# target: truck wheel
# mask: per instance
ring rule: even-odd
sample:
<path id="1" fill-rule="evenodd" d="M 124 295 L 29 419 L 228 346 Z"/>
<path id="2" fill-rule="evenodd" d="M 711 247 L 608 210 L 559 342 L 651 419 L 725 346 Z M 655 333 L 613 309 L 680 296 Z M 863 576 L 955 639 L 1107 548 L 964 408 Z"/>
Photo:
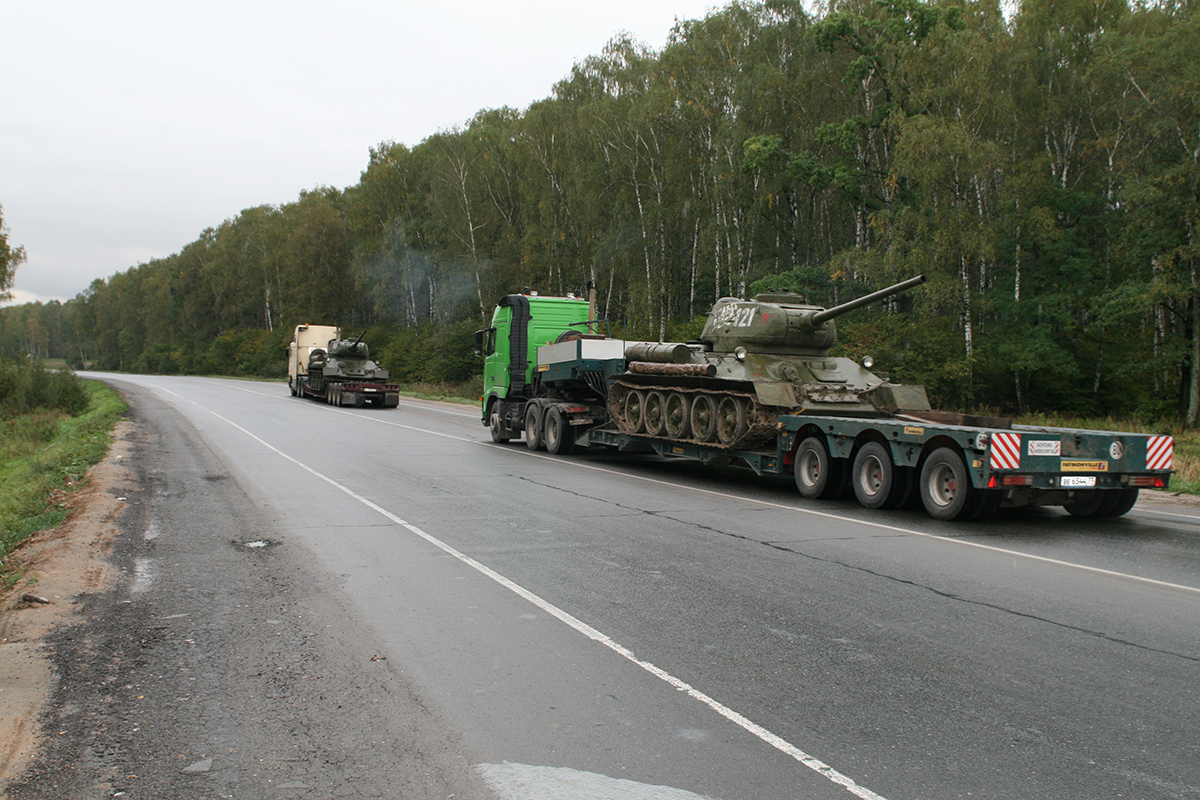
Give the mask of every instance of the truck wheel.
<path id="1" fill-rule="evenodd" d="M 920 473 L 920 492 L 923 505 L 930 516 L 940 520 L 956 520 L 977 509 L 977 504 L 967 504 L 974 492 L 962 455 L 950 448 L 939 448 L 928 457 Z"/>
<path id="2" fill-rule="evenodd" d="M 663 394 L 658 391 L 651 391 L 646 394 L 644 412 L 646 433 L 655 436 L 661 436 L 665 426 L 665 400 Z"/>
<path id="3" fill-rule="evenodd" d="M 495 443 L 504 444 L 509 442 L 510 438 L 507 434 L 503 425 L 503 421 L 499 413 L 498 404 L 493 406 L 489 414 L 489 428 L 492 439 Z"/>
<path id="4" fill-rule="evenodd" d="M 297 384 L 295 380 L 289 378 L 288 384 L 291 396 L 296 397 L 299 393 L 297 389 Z"/>
<path id="5" fill-rule="evenodd" d="M 1139 488 L 1126 488 L 1117 490 L 1106 492 L 1107 498 L 1095 516 L 1113 518 L 1122 516 L 1130 511 L 1138 499 L 1139 493 Z"/>
<path id="6" fill-rule="evenodd" d="M 860 448 L 853 461 L 852 473 L 852 482 L 855 495 L 861 505 L 867 508 L 876 509 L 886 507 L 896 488 L 896 472 L 888 447 L 877 442 L 868 442 Z"/>
<path id="7" fill-rule="evenodd" d="M 524 424 L 524 432 L 526 444 L 529 449 L 535 451 L 542 447 L 541 415 L 539 406 L 535 403 L 531 403 L 527 405 Z"/>
<path id="8" fill-rule="evenodd" d="M 690 425 L 693 437 L 702 442 L 710 442 L 715 438 L 716 430 L 716 413 L 715 404 L 711 396 L 706 394 L 698 394 L 693 400 L 689 416 Z"/>
<path id="9" fill-rule="evenodd" d="M 667 396 L 664 411 L 664 424 L 667 436 L 674 439 L 680 439 L 687 438 L 688 422 L 690 408 L 687 395 L 680 392 L 672 392 Z"/>
<path id="10" fill-rule="evenodd" d="M 744 436 L 746 432 L 746 411 L 745 406 L 739 398 L 727 396 L 721 399 L 717 407 L 716 424 L 718 441 L 726 447 L 731 446 Z"/>
<path id="11" fill-rule="evenodd" d="M 797 450 L 794 462 L 794 476 L 797 487 L 802 496 L 809 499 L 831 499 L 840 493 L 843 483 L 843 462 L 830 456 L 824 442 L 816 437 L 809 437 L 802 441 Z"/>
<path id="12" fill-rule="evenodd" d="M 570 455 L 575 447 L 576 440 L 566 415 L 560 407 L 553 406 L 546 410 L 543 426 L 543 435 L 547 452 L 558 455 Z"/>
<path id="13" fill-rule="evenodd" d="M 1106 499 L 1106 492 L 1095 489 L 1089 489 L 1075 492 L 1074 497 L 1070 502 L 1063 504 L 1064 509 L 1073 516 L 1080 517 L 1090 517 L 1099 516 L 1102 507 Z"/>

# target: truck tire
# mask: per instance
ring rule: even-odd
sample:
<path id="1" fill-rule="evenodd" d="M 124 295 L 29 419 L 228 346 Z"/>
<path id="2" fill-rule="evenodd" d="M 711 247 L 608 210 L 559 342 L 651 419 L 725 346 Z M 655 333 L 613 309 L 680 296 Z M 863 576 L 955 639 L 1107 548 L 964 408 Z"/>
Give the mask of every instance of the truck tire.
<path id="1" fill-rule="evenodd" d="M 972 486 L 962 455 L 950 448 L 942 447 L 930 454 L 921 470 L 919 484 L 921 500 L 928 514 L 935 519 L 948 520 L 961 519 L 979 510 L 980 503 L 974 502 L 976 491 Z"/>
<path id="2" fill-rule="evenodd" d="M 1063 504 L 1063 508 L 1072 516 L 1085 518 L 1099 516 L 1107 497 L 1108 492 L 1096 489 L 1089 489 L 1076 492 L 1072 501 Z"/>
<path id="3" fill-rule="evenodd" d="M 860 504 L 865 508 L 876 509 L 888 507 L 889 502 L 898 487 L 896 470 L 888 446 L 875 442 L 868 442 L 859 449 L 853 461 L 851 479 L 855 495 Z"/>
<path id="4" fill-rule="evenodd" d="M 295 398 L 299 394 L 296 381 L 290 377 L 288 383 L 291 396 Z"/>
<path id="5" fill-rule="evenodd" d="M 541 410 L 537 403 L 528 403 L 526 409 L 524 424 L 524 434 L 527 447 L 534 452 L 543 446 Z"/>
<path id="6" fill-rule="evenodd" d="M 500 414 L 498 409 L 499 403 L 492 405 L 488 418 L 489 424 L 488 426 L 493 442 L 500 444 L 504 444 L 510 442 L 510 437 L 506 431 Z"/>
<path id="7" fill-rule="evenodd" d="M 1139 488 L 1133 487 L 1106 492 L 1107 497 L 1096 515 L 1100 517 L 1113 518 L 1122 516 L 1129 512 L 1135 504 L 1139 495 Z"/>
<path id="8" fill-rule="evenodd" d="M 844 465 L 842 460 L 831 457 L 824 441 L 819 438 L 810 436 L 802 441 L 797 449 L 794 461 L 794 476 L 798 491 L 804 497 L 810 499 L 832 499 L 840 493 L 843 485 Z"/>
<path id="9" fill-rule="evenodd" d="M 557 406 L 552 406 L 544 413 L 543 434 L 546 449 L 549 453 L 557 455 L 569 455 L 574 451 L 576 440 L 564 410 Z"/>

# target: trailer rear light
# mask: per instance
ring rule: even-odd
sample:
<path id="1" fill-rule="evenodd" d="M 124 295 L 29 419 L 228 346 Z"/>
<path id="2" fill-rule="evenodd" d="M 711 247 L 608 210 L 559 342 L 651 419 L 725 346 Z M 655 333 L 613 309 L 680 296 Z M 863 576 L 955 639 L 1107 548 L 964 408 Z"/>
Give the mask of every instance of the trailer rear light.
<path id="1" fill-rule="evenodd" d="M 1162 477 L 1149 475 L 1130 476 L 1127 486 L 1136 487 L 1165 488 L 1165 483 Z"/>
<path id="2" fill-rule="evenodd" d="M 1034 481 L 1032 476 L 1024 475 L 1004 475 L 1002 478 L 1002 485 L 1007 486 L 1028 486 L 1033 485 Z"/>

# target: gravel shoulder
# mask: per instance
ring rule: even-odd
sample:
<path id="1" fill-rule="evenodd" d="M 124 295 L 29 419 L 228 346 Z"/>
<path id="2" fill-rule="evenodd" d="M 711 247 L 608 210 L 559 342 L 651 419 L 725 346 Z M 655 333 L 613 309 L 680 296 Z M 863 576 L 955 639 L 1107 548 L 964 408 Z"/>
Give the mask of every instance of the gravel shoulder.
<path id="1" fill-rule="evenodd" d="M 274 521 L 267 498 L 248 498 L 235 481 L 237 465 L 225 464 L 172 409 L 148 393 L 132 391 L 130 419 L 117 429 L 114 449 L 70 500 L 73 512 L 64 526 L 36 535 L 15 553 L 25 577 L 0 600 L 0 798 L 34 800 L 110 797 L 180 800 L 196 798 L 493 797 L 463 753 L 459 739 L 375 643 L 376 637 L 339 590 L 340 577 L 328 574 L 305 547 Z M 21 598 L 35 594 L 48 604 Z"/>

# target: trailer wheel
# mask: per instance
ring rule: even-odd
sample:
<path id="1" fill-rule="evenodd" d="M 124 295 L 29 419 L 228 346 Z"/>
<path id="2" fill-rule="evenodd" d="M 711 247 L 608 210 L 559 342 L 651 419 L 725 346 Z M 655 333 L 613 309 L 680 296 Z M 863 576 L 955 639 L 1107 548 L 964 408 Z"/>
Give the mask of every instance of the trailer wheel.
<path id="1" fill-rule="evenodd" d="M 665 399 L 663 394 L 657 390 L 646 393 L 644 412 L 646 433 L 655 436 L 661 436 L 665 426 Z"/>
<path id="2" fill-rule="evenodd" d="M 689 418 L 692 434 L 695 439 L 702 442 L 711 442 L 716 436 L 716 411 L 715 404 L 711 396 L 706 394 L 697 394 L 692 403 Z"/>
<path id="3" fill-rule="evenodd" d="M 498 404 L 494 404 L 491 409 L 488 417 L 489 423 L 488 427 L 493 441 L 499 444 L 504 444 L 509 442 L 510 438 L 505 431 L 502 418 L 498 410 Z"/>
<path id="4" fill-rule="evenodd" d="M 745 435 L 747 429 L 746 416 L 746 408 L 739 398 L 727 396 L 721 399 L 717 407 L 716 424 L 718 441 L 725 446 L 731 446 Z"/>
<path id="5" fill-rule="evenodd" d="M 686 438 L 687 434 L 690 408 L 687 395 L 680 392 L 672 392 L 667 396 L 664 411 L 664 425 L 668 437 L 676 439 Z"/>
<path id="6" fill-rule="evenodd" d="M 1139 494 L 1139 489 L 1135 487 L 1106 492 L 1107 496 L 1096 516 L 1112 518 L 1123 516 L 1130 511 L 1137 501 Z"/>
<path id="7" fill-rule="evenodd" d="M 930 516 L 940 520 L 953 520 L 958 519 L 977 509 L 978 504 L 968 504 L 974 493 L 966 467 L 961 455 L 951 448 L 939 448 L 930 455 L 922 468 L 920 476 L 920 492 L 923 505 Z"/>
<path id="8" fill-rule="evenodd" d="M 552 406 L 545 412 L 543 435 L 547 452 L 558 455 L 570 455 L 574 450 L 576 441 L 564 411 L 559 406 Z"/>
<path id="9" fill-rule="evenodd" d="M 831 499 L 841 492 L 843 485 L 844 465 L 841 459 L 835 459 L 831 457 L 824 442 L 816 437 L 809 437 L 802 441 L 797 450 L 794 462 L 794 476 L 797 488 L 802 496 L 809 499 Z"/>
<path id="10" fill-rule="evenodd" d="M 885 508 L 897 488 L 896 471 L 888 447 L 877 442 L 868 442 L 860 448 L 853 461 L 852 474 L 852 482 L 855 495 L 861 505 L 867 508 L 874 509 Z"/>
<path id="11" fill-rule="evenodd" d="M 1077 517 L 1090 517 L 1099 516 L 1106 499 L 1107 492 L 1096 489 L 1089 489 L 1075 492 L 1073 499 L 1069 502 L 1063 504 L 1063 508 L 1070 514 Z"/>
<path id="12" fill-rule="evenodd" d="M 526 410 L 524 424 L 524 433 L 527 446 L 530 450 L 536 451 L 543 445 L 540 408 L 536 403 L 528 403 Z"/>

